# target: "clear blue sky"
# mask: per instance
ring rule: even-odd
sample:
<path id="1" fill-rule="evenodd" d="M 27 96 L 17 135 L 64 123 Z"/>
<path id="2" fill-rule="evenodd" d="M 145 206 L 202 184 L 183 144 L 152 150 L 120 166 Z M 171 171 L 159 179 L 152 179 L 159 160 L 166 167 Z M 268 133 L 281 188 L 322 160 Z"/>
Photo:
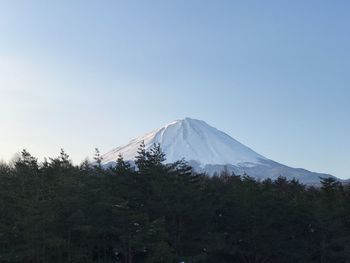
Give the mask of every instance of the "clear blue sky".
<path id="1" fill-rule="evenodd" d="M 188 116 L 204 120 L 269 158 L 294 167 L 303 167 L 313 171 L 327 172 L 343 178 L 350 178 L 350 1 L 231 1 L 180 0 L 172 1 L 47 1 L 13 0 L 0 2 L 0 158 L 7 161 L 17 152 L 25 148 L 38 157 L 58 155 L 60 148 L 64 148 L 77 163 L 87 156 L 92 156 L 96 146 L 103 152 L 126 143 L 132 138 L 174 120 Z"/>

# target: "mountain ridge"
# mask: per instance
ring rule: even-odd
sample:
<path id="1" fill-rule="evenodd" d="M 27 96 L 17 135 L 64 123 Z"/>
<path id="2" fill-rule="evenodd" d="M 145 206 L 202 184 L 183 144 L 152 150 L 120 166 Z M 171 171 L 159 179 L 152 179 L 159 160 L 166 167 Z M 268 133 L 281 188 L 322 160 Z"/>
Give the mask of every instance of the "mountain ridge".
<path id="1" fill-rule="evenodd" d="M 293 168 L 269 159 L 251 149 L 224 132 L 223 132 L 201 120 L 192 119 L 187 117 L 187 118 L 174 121 L 170 123 L 134 139 L 124 146 L 118 147 L 102 155 L 102 164 L 105 166 L 113 166 L 120 153 L 126 161 L 130 161 L 134 160 L 141 142 L 144 142 L 147 151 L 155 144 L 159 143 L 166 156 L 166 162 L 169 163 L 184 159 L 193 167 L 195 171 L 204 172 L 210 175 L 221 172 L 224 168 L 236 174 L 247 174 L 258 179 L 275 178 L 282 175 L 288 179 L 295 179 L 307 184 L 319 184 L 319 177 L 335 177 L 327 174 L 311 172 L 302 168 Z"/>

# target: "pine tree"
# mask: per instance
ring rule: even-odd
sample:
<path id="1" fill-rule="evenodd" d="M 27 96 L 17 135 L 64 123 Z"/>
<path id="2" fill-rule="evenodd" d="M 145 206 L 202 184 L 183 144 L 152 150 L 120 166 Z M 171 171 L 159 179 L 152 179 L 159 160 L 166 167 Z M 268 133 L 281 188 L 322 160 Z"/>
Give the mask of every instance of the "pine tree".
<path id="1" fill-rule="evenodd" d="M 135 164 L 136 164 L 139 171 L 144 171 L 146 169 L 147 165 L 147 154 L 144 141 L 142 141 L 139 147 L 137 153 L 139 154 L 134 158 L 136 159 Z"/>
<path id="2" fill-rule="evenodd" d="M 114 169 L 118 175 L 126 175 L 130 173 L 131 171 L 131 166 L 129 162 L 126 162 L 121 154 L 119 154 L 116 163 L 116 165 Z"/>
<path id="3" fill-rule="evenodd" d="M 98 168 L 101 168 L 101 164 L 103 159 L 101 155 L 100 156 L 100 152 L 98 148 L 95 148 L 95 152 L 94 159 L 96 163 Z"/>

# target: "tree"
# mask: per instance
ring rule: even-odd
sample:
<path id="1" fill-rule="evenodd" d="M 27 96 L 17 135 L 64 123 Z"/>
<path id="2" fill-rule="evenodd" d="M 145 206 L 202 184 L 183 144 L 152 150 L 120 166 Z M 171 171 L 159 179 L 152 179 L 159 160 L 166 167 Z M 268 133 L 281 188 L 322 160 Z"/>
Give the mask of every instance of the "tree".
<path id="1" fill-rule="evenodd" d="M 101 164 L 103 159 L 101 155 L 100 156 L 100 152 L 98 148 L 95 148 L 95 152 L 94 159 L 96 163 L 98 168 L 101 168 Z"/>
<path id="2" fill-rule="evenodd" d="M 295 180 L 289 181 L 282 177 L 272 180 L 258 181 L 248 175 L 236 176 L 225 171 L 219 176 L 210 177 L 194 172 L 184 160 L 165 164 L 165 156 L 159 145 L 155 145 L 148 151 L 142 142 L 137 159 L 138 171 L 119 155 L 115 168 L 107 169 L 87 162 L 76 167 L 62 149 L 58 157 L 46 159 L 42 164 L 25 150 L 13 165 L 0 163 L 0 262 L 12 263 L 107 262 L 137 263 L 146 262 L 237 262 L 284 262 L 288 263 L 307 262 L 350 262 L 350 188 L 331 178 L 322 179 L 321 186 L 306 187 Z"/>
<path id="3" fill-rule="evenodd" d="M 136 156 L 136 160 L 135 162 L 141 174 L 150 174 L 152 171 L 157 170 L 161 170 L 166 168 L 163 163 L 166 159 L 164 154 L 161 149 L 160 144 L 154 144 L 147 152 L 146 150 L 144 142 L 142 142 L 138 150 L 138 155 Z"/>
<path id="4" fill-rule="evenodd" d="M 129 162 L 126 162 L 121 154 L 119 154 L 117 159 L 115 169 L 114 167 L 115 172 L 119 175 L 125 175 L 130 173 L 131 171 L 131 166 Z"/>

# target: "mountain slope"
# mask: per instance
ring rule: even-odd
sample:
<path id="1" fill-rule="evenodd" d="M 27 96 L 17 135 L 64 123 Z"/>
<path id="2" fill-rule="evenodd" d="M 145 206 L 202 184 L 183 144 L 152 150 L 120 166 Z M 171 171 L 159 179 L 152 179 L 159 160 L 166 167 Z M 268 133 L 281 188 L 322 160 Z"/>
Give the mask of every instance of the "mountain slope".
<path id="1" fill-rule="evenodd" d="M 127 160 L 132 161 L 137 154 L 137 150 L 143 140 L 147 150 L 155 144 L 159 143 L 167 158 L 166 162 L 174 162 L 183 158 L 191 164 L 195 170 L 206 172 L 210 175 L 221 171 L 225 168 L 238 174 L 246 173 L 259 179 L 272 178 L 276 178 L 281 175 L 290 179 L 295 178 L 305 183 L 312 184 L 317 184 L 319 181 L 319 177 L 327 177 L 331 175 L 314 173 L 303 169 L 297 169 L 286 166 L 273 161 L 257 153 L 234 139 L 225 133 L 209 125 L 203 121 L 187 118 L 182 120 L 178 120 L 138 138 L 133 140 L 127 145 L 117 148 L 103 155 L 103 165 L 108 166 L 113 165 L 120 154 Z"/>

